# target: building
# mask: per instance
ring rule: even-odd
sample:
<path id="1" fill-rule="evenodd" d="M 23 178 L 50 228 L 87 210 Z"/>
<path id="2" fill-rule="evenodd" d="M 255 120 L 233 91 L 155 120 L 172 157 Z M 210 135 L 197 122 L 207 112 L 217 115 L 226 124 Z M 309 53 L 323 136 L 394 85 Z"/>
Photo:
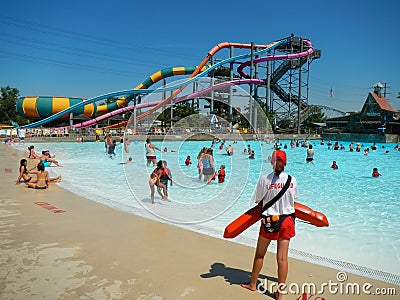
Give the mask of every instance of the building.
<path id="1" fill-rule="evenodd" d="M 400 134 L 400 111 L 393 109 L 387 100 L 382 94 L 381 91 L 383 87 L 379 82 L 374 87 L 374 91 L 369 93 L 360 112 L 350 114 L 345 116 L 328 119 L 326 122 L 328 130 L 335 130 L 342 133 L 362 133 L 371 134 L 375 133 Z"/>

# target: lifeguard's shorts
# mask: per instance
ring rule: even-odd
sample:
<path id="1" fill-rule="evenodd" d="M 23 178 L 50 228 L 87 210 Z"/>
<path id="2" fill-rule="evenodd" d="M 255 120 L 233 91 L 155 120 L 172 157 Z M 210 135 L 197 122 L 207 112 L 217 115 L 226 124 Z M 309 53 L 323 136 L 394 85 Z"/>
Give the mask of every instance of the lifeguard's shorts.
<path id="1" fill-rule="evenodd" d="M 279 232 L 273 233 L 269 233 L 264 230 L 264 226 L 262 223 L 261 225 L 259 233 L 261 236 L 270 240 L 277 240 L 281 238 L 284 239 L 289 239 L 295 236 L 295 225 L 293 217 L 288 216 L 283 222 L 282 221 L 281 227 Z"/>

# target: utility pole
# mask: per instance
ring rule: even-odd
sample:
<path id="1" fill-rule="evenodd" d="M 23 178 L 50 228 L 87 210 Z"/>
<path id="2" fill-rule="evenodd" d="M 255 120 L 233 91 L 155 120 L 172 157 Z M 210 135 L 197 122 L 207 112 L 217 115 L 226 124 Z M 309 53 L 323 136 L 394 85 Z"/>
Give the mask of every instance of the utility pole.
<path id="1" fill-rule="evenodd" d="M 388 83 L 383 83 L 384 87 L 383 86 L 384 91 L 383 92 L 383 96 L 387 99 L 386 95 L 390 95 L 392 93 L 387 92 L 387 89 L 389 89 L 388 85 L 390 84 Z"/>

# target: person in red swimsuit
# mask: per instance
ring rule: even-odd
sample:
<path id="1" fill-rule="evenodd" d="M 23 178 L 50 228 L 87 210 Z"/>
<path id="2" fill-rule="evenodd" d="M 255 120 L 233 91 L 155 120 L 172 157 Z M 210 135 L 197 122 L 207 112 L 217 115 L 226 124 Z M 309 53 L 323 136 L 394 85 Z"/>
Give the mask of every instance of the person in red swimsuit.
<path id="1" fill-rule="evenodd" d="M 217 175 L 218 177 L 218 183 L 223 183 L 225 180 L 226 173 L 225 170 L 225 165 L 221 165 Z"/>
<path id="2" fill-rule="evenodd" d="M 378 177 L 383 175 L 381 174 L 380 174 L 377 168 L 373 168 L 372 177 Z"/>

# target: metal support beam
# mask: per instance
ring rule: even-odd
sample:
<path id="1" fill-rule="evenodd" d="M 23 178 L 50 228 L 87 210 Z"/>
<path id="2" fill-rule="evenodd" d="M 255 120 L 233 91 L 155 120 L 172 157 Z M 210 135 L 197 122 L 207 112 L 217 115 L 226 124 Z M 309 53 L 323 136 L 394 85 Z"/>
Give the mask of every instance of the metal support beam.
<path id="1" fill-rule="evenodd" d="M 302 67 L 300 63 L 299 72 L 299 77 L 298 96 L 298 103 L 297 124 L 297 133 L 300 134 L 301 132 L 301 105 L 302 101 L 301 96 L 302 76 Z M 301 39 L 300 42 L 300 52 L 303 52 L 303 39 Z"/>
<path id="2" fill-rule="evenodd" d="M 233 88 L 231 85 L 229 88 L 229 97 L 228 101 L 229 109 L 229 114 L 228 119 L 230 130 L 232 130 L 232 123 L 233 115 L 232 106 Z M 230 62 L 230 81 L 233 81 L 234 75 L 233 71 L 234 67 L 234 61 Z M 234 55 L 233 49 L 234 49 L 232 45 L 230 48 L 230 57 L 231 59 Z"/>
<path id="3" fill-rule="evenodd" d="M 250 89 L 249 110 L 249 122 L 251 127 L 253 124 L 253 113 L 252 98 L 251 98 L 253 95 L 253 84 L 250 84 Z M 250 71 L 250 79 L 253 79 L 254 73 L 253 75 L 254 63 L 254 42 L 251 42 L 251 52 Z"/>

